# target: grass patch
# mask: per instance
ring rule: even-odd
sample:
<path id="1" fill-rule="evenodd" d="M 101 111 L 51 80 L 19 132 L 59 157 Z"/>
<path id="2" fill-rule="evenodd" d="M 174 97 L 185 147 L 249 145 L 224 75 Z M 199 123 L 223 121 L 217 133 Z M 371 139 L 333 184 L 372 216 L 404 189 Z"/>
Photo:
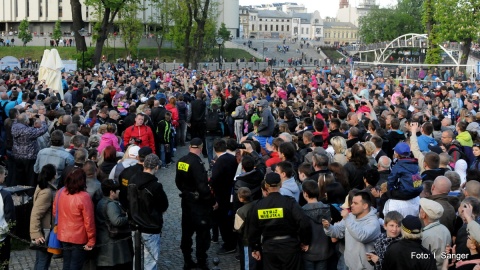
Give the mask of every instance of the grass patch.
<path id="1" fill-rule="evenodd" d="M 139 53 L 139 58 L 153 59 L 159 57 L 160 61 L 173 62 L 175 59 L 177 63 L 181 63 L 183 60 L 183 51 L 177 49 L 167 48 L 162 48 L 159 56 L 158 53 L 157 48 L 140 48 L 134 53 Z M 0 47 L 0 55 L 5 56 L 13 56 L 17 58 L 28 58 L 40 60 L 43 55 L 44 47 L 42 46 L 29 46 L 25 47 L 21 46 L 15 47 Z M 226 48 L 222 50 L 222 56 L 226 58 L 229 62 L 234 58 L 242 58 L 251 59 L 253 56 L 249 53 L 241 49 L 234 49 Z M 123 48 L 111 48 L 104 47 L 103 54 L 107 57 L 108 61 L 112 61 L 116 58 L 126 58 L 128 52 Z M 60 57 L 64 60 L 74 60 L 73 55 L 78 54 L 78 53 L 75 47 L 47 47 L 48 50 L 54 48 L 58 50 Z M 218 57 L 218 47 L 217 50 L 213 50 L 214 57 Z M 91 50 L 94 48 L 88 48 Z"/>
<path id="2" fill-rule="evenodd" d="M 334 63 L 338 62 L 338 60 L 344 57 L 344 56 L 337 51 L 331 48 L 322 48 L 322 50 L 328 58 L 332 59 L 336 62 Z"/>

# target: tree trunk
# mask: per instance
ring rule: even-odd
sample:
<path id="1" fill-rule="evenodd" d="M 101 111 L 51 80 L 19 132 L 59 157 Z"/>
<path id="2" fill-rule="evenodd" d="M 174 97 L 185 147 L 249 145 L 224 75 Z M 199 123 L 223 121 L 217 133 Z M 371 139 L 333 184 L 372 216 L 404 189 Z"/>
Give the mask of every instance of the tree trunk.
<path id="1" fill-rule="evenodd" d="M 195 13 L 194 11 L 195 16 L 195 20 L 197 24 L 197 29 L 196 29 L 194 46 L 195 48 L 192 66 L 196 69 L 198 69 L 198 64 L 200 61 L 204 51 L 203 49 L 205 33 L 205 27 L 208 16 L 208 15 L 210 0 L 205 0 L 204 5 L 201 10 L 202 10 L 202 13 L 200 18 L 198 17 L 198 13 L 199 7 L 197 4 L 195 7 Z M 193 2 L 197 3 L 196 1 Z"/>
<path id="2" fill-rule="evenodd" d="M 75 44 L 77 49 L 77 51 L 86 51 L 87 49 L 85 38 L 80 35 L 78 31 L 84 26 L 84 22 L 82 18 L 81 8 L 81 4 L 79 0 L 70 0 L 71 7 L 72 11 L 72 18 L 73 24 L 72 29 L 74 33 Z"/>
<path id="3" fill-rule="evenodd" d="M 111 12 L 111 8 L 105 8 L 105 12 L 102 20 L 100 29 L 98 33 L 98 38 L 97 36 L 95 51 L 92 59 L 94 64 L 95 65 L 99 64 L 101 59 L 103 49 L 105 41 L 108 37 L 108 30 L 110 25 L 109 21 Z"/>
<path id="4" fill-rule="evenodd" d="M 183 63 L 184 67 L 188 69 L 189 67 L 190 60 L 191 58 L 192 48 L 190 44 L 191 27 L 186 27 L 185 31 L 186 31 L 185 39 L 184 44 L 184 59 Z M 193 20 L 192 1 L 188 0 L 186 6 L 187 6 L 188 14 L 188 21 L 187 25 L 192 26 Z"/>
<path id="5" fill-rule="evenodd" d="M 463 45 L 461 49 L 462 50 L 462 54 L 460 60 L 460 65 L 465 65 L 467 64 L 469 56 L 471 50 L 472 40 L 471 38 L 465 40 Z M 466 70 L 466 66 L 461 66 L 460 69 L 460 70 L 464 71 Z"/>

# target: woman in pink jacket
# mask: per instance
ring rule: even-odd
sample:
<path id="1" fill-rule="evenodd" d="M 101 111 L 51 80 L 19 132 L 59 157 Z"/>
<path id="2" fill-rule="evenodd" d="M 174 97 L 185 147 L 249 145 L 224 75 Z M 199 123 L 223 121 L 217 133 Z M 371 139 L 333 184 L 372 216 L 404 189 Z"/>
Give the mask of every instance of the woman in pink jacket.
<path id="1" fill-rule="evenodd" d="M 107 132 L 103 134 L 101 138 L 100 143 L 97 149 L 98 153 L 101 154 L 104 149 L 108 146 L 114 146 L 117 152 L 121 152 L 123 151 L 120 147 L 117 136 L 115 134 L 116 130 L 116 126 L 113 124 L 109 123 L 108 125 L 107 123 Z"/>

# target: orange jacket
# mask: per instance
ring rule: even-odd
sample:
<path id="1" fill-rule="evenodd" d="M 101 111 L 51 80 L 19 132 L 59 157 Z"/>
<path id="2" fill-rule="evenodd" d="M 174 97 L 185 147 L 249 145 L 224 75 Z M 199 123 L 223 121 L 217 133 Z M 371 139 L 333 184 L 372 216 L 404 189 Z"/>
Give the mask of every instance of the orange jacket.
<path id="1" fill-rule="evenodd" d="M 55 200 L 53 204 L 53 212 L 56 216 L 57 200 L 58 202 L 58 216 L 57 237 L 60 241 L 69 243 L 94 246 L 96 241 L 96 233 L 94 209 L 92 200 L 89 194 L 84 191 L 71 195 L 67 192 L 66 187 L 56 194 Z"/>

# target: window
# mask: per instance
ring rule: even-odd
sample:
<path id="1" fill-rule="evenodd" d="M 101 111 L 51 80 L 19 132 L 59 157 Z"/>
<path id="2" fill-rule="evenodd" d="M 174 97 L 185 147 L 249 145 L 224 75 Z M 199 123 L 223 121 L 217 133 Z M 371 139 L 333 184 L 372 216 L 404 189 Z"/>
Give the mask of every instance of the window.
<path id="1" fill-rule="evenodd" d="M 255 26 L 256 25 L 252 24 L 252 31 L 255 31 Z"/>
<path id="2" fill-rule="evenodd" d="M 287 20 L 287 22 L 290 22 L 290 20 Z"/>
<path id="3" fill-rule="evenodd" d="M 316 24 L 320 23 L 319 22 L 318 18 L 317 20 L 316 18 L 314 22 L 316 23 L 314 24 Z"/>
<path id="4" fill-rule="evenodd" d="M 284 25 L 281 25 L 281 31 L 284 32 Z"/>
<path id="5" fill-rule="evenodd" d="M 273 25 L 270 25 L 270 31 L 273 31 Z"/>
<path id="6" fill-rule="evenodd" d="M 259 26 L 260 32 L 262 28 L 262 25 L 260 23 Z"/>
<path id="7" fill-rule="evenodd" d="M 29 0 L 27 0 L 26 3 L 26 13 L 27 15 L 25 16 L 29 17 L 31 15 L 29 13 L 30 9 L 29 4 Z"/>
<path id="8" fill-rule="evenodd" d="M 62 6 L 59 6 L 58 12 L 58 16 L 61 17 L 63 17 L 63 10 Z"/>
<path id="9" fill-rule="evenodd" d="M 287 25 L 287 32 L 289 32 L 289 25 Z"/>
<path id="10" fill-rule="evenodd" d="M 265 31 L 268 31 L 268 25 L 265 25 Z"/>
<path id="11" fill-rule="evenodd" d="M 306 33 L 308 36 L 309 32 L 309 28 L 306 28 Z"/>
<path id="12" fill-rule="evenodd" d="M 301 31 L 302 36 L 304 33 L 304 28 L 302 26 Z"/>
<path id="13" fill-rule="evenodd" d="M 276 22 L 279 22 L 279 19 L 276 19 Z"/>
<path id="14" fill-rule="evenodd" d="M 260 18 L 259 21 L 260 21 L 264 20 Z"/>
<path id="15" fill-rule="evenodd" d="M 336 32 L 333 33 L 333 38 L 336 38 Z"/>
<path id="16" fill-rule="evenodd" d="M 284 19 L 282 19 L 281 22 L 284 22 Z"/>
<path id="17" fill-rule="evenodd" d="M 278 33 L 279 28 L 278 24 L 277 26 L 276 24 L 276 30 Z"/>

